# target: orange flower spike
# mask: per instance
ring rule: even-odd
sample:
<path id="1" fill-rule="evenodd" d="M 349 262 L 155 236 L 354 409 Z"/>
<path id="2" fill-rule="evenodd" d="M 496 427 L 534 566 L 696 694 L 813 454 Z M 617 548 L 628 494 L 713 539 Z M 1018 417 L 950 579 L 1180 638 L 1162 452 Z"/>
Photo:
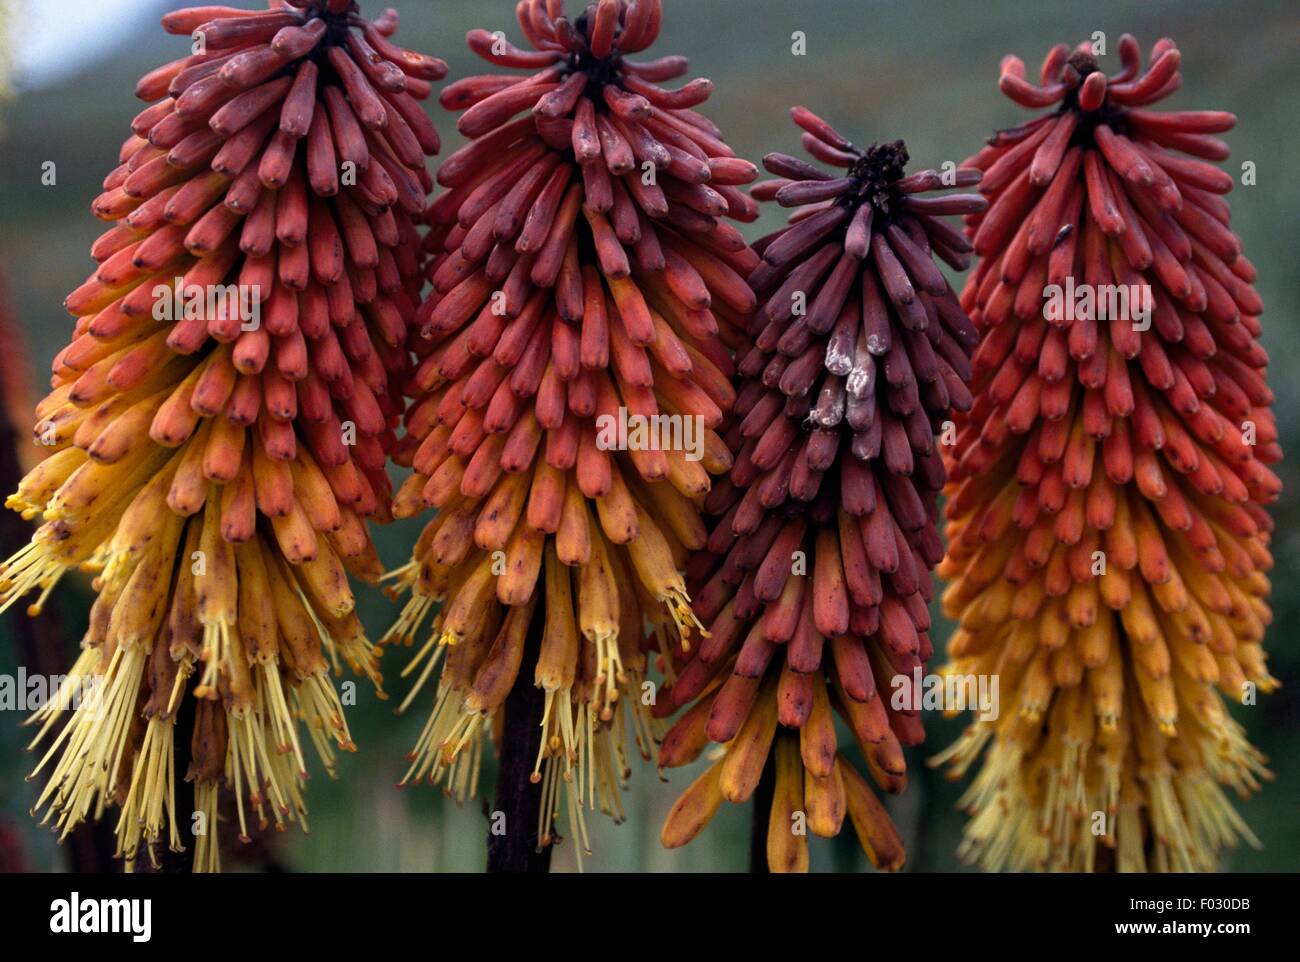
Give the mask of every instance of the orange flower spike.
<path id="1" fill-rule="evenodd" d="M 752 180 L 757 170 L 734 157 L 709 121 L 693 110 L 712 90 L 707 80 L 671 92 L 657 85 L 688 69 L 681 57 L 641 63 L 635 55 L 656 40 L 662 13 L 658 0 L 627 5 L 609 0 L 569 14 L 555 0 L 525 0 L 517 10 L 527 45 L 518 47 L 483 29 L 470 32 L 468 46 L 497 69 L 529 71 L 527 80 L 495 73 L 460 80 L 443 90 L 442 106 L 463 111 L 457 127 L 469 142 L 442 164 L 437 178 L 447 189 L 428 209 L 431 294 L 419 310 L 407 434 L 394 457 L 418 471 L 397 498 L 402 513 L 454 504 L 472 526 L 475 541 L 449 557 L 450 577 L 432 583 L 421 576 L 447 538 L 421 539 L 409 564 L 392 574 L 393 593 L 413 592 L 390 638 L 407 641 L 432 612 L 433 629 L 418 657 L 438 661 L 442 646 L 459 642 L 445 621 L 480 584 L 465 572 L 486 570 L 498 588 L 477 612 L 492 623 L 511 621 L 522 606 L 542 604 L 548 615 L 541 662 L 491 660 L 493 694 L 531 673 L 545 692 L 542 745 L 533 778 L 544 786 L 538 839 L 553 843 L 560 813 L 579 853 L 586 849 L 586 809 L 596 807 L 620 818 L 619 783 L 627 773 L 629 729 L 637 752 L 648 759 L 659 729 L 642 691 L 647 656 L 694 647 L 703 636 L 681 571 L 688 551 L 706 540 L 699 503 L 731 460 L 719 431 L 734 400 L 726 344 L 735 343 L 753 295 L 744 280 L 757 259 L 721 217 L 756 217 L 736 187 Z M 405 781 L 439 780 L 461 798 L 470 795 L 482 752 L 478 741 L 496 728 L 498 699 L 466 699 L 472 674 L 443 672 L 430 723 Z"/>
<path id="2" fill-rule="evenodd" d="M 961 296 L 983 338 L 975 353 L 974 408 L 956 417 L 958 444 L 945 453 L 949 470 L 945 610 L 960 626 L 949 648 L 951 675 L 999 671 L 1005 704 L 997 719 L 978 722 L 937 760 L 961 774 L 986 751 L 986 763 L 965 797 L 972 818 L 960 853 L 988 869 L 1189 870 L 1212 868 L 1219 850 L 1238 836 L 1256 842 L 1229 806 L 1222 787 L 1248 793 L 1268 774 L 1213 688 L 1238 701 L 1252 688 L 1274 688 L 1261 654 L 1271 523 L 1263 507 L 1276 497 L 1280 483 L 1268 466 L 1280 458 L 1264 371 L 1254 274 L 1229 226 L 1231 178 L 1207 162 L 1226 158 L 1227 146 L 1212 135 L 1230 129 L 1236 118 L 1221 112 L 1159 113 L 1147 107 L 1179 86 L 1180 55 L 1170 40 L 1156 43 L 1145 73 L 1135 39 L 1120 40 L 1121 71 L 1107 77 L 1087 46 L 1053 48 L 1035 85 L 1016 58 L 1004 59 L 1000 89 L 1032 110 L 1060 104 L 1055 113 L 999 133 L 968 164 L 981 170 L 990 209 L 967 216 L 967 229 L 981 260 Z M 1005 628 L 1042 610 L 1035 634 Z M 1016 465 L 1014 477 L 989 470 L 999 459 Z M 1009 505 L 1014 525 L 999 523 Z"/>
<path id="3" fill-rule="evenodd" d="M 225 784 L 235 789 L 240 839 L 249 837 L 248 820 L 279 829 L 302 815 L 306 769 L 296 725 L 302 720 L 330 770 L 336 748 L 354 750 L 331 674 L 338 656 L 379 683 L 376 657 L 355 616 L 344 569 L 374 581 L 378 560 L 361 517 L 385 518 L 388 484 L 383 468 L 409 367 L 402 345 L 415 314 L 422 256 L 415 225 L 431 186 L 423 159 L 437 150 L 437 136 L 416 102 L 446 65 L 391 44 L 395 16 L 368 25 L 345 3 L 303 0 L 259 13 L 224 7 L 196 7 L 163 16 L 165 30 L 203 38 L 203 50 L 149 73 L 136 88 L 145 101 L 92 213 L 114 223 L 92 247 L 96 273 L 64 302 L 78 319 L 72 343 L 55 361 L 52 393 L 38 408 L 37 438 L 56 427 L 49 464 L 8 499 L 8 505 L 45 522 L 30 545 L 0 567 L 0 609 L 36 587 L 44 599 L 72 563 L 96 569 L 97 612 L 70 685 L 96 676 L 111 704 L 89 703 L 74 713 L 60 746 L 41 762 L 51 775 L 40 802 L 62 834 L 107 805 L 120 804 L 119 853 L 128 863 L 164 844 L 181 849 L 180 816 L 171 809 L 177 713 L 184 696 L 199 699 L 189 776 L 212 830 L 199 837 L 195 868 L 217 869 L 216 796 Z M 369 168 L 354 186 L 338 183 L 336 155 Z M 44 739 L 69 698 L 62 695 L 38 715 Z M 139 698 L 145 703 L 144 725 L 104 724 L 103 717 L 124 718 Z M 329 56 L 349 96 L 314 61 Z"/>

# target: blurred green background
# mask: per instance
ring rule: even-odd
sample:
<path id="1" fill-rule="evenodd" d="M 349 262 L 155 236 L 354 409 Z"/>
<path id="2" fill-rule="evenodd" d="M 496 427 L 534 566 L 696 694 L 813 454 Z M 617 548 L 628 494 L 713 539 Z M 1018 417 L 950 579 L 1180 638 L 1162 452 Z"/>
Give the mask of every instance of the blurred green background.
<path id="1" fill-rule="evenodd" d="M 1292 0 L 1245 2 L 1194 0 L 1004 3 L 830 0 L 666 0 L 665 26 L 654 52 L 688 54 L 695 74 L 713 78 L 717 91 L 705 107 L 739 155 L 756 160 L 769 150 L 799 151 L 787 107 L 805 103 L 858 142 L 904 138 L 916 170 L 975 153 L 988 133 L 1028 116 L 996 91 L 998 59 L 1015 52 L 1034 70 L 1051 44 L 1084 40 L 1103 30 L 1111 50 L 1124 31 L 1135 33 L 1145 51 L 1159 36 L 1173 37 L 1183 54 L 1184 86 L 1167 105 L 1172 109 L 1223 108 L 1237 113 L 1229 171 L 1248 159 L 1258 166 L 1258 183 L 1233 191 L 1234 227 L 1257 268 L 1283 444 L 1291 453 L 1300 449 L 1298 365 L 1300 186 L 1297 176 L 1300 10 Z M 0 103 L 0 263 L 8 275 L 23 344 L 0 344 L 6 357 L 25 351 L 38 390 L 72 323 L 59 304 L 90 273 L 89 245 L 102 229 L 88 209 L 139 105 L 130 95 L 136 79 L 153 65 L 185 54 L 187 41 L 162 34 L 156 17 L 173 4 L 121 3 L 130 41 L 94 57 L 70 39 L 65 54 L 72 73 Z M 394 790 L 425 714 L 424 700 L 400 719 L 363 688 L 349 721 L 361 751 L 341 760 L 339 781 L 316 777 L 308 792 L 313 834 L 289 833 L 273 841 L 275 861 L 294 870 L 385 871 L 482 870 L 486 821 L 476 803 L 460 809 L 429 787 Z M 1239 808 L 1266 847 L 1232 852 L 1224 867 L 1234 871 L 1295 870 L 1300 849 L 1300 653 L 1295 642 L 1300 625 L 1300 483 L 1293 461 L 1279 466 L 1287 489 L 1278 505 L 1270 665 L 1285 687 L 1253 708 L 1235 710 L 1278 773 L 1276 782 Z M 693 773 L 678 771 L 663 785 L 650 765 L 633 774 L 625 826 L 591 818 L 594 851 L 585 868 L 597 871 L 744 871 L 748 860 L 749 807 L 725 806 L 708 830 L 687 848 L 667 853 L 657 842 L 663 816 Z M 925 766 L 923 750 L 913 753 L 909 792 L 887 801 L 909 847 L 908 871 L 964 871 L 954 854 L 964 817 L 953 808 L 959 789 Z M 520 38 L 509 0 L 389 0 L 402 14 L 400 42 L 447 59 L 452 80 L 484 69 L 462 43 L 466 30 L 482 26 Z M 36 797 L 18 712 L 0 712 L 0 832 L 18 837 L 28 864 L 38 870 L 62 869 L 67 858 L 26 813 Z M 851 831 L 832 841 L 812 840 L 813 870 L 870 870 Z M 88 596 L 85 585 L 66 584 L 58 606 L 70 652 L 79 638 Z M 403 562 L 421 524 L 417 520 L 377 532 L 381 555 L 391 567 Z M 365 591 L 362 615 L 374 638 L 383 632 L 396 610 L 376 592 Z M 13 612 L 0 620 L 0 672 L 14 672 Z M 963 722 L 928 718 L 930 751 L 948 744 Z M 430 103 L 449 153 L 457 144 L 453 118 Z M 752 239 L 777 226 L 779 214 L 767 209 L 763 221 L 747 229 Z M 385 659 L 390 689 L 400 694 L 398 652 Z M 555 855 L 554 871 L 571 871 L 574 857 L 566 844 Z M 58 186 L 41 186 L 41 164 L 57 163 Z M 791 55 L 793 32 L 807 35 L 807 55 Z M 49 12 L 64 0 L 29 0 Z M 949 628 L 939 624 L 934 633 L 940 651 Z M 14 20 L 24 16 L 23 3 L 9 0 Z M 362 2 L 372 16 L 382 3 Z"/>

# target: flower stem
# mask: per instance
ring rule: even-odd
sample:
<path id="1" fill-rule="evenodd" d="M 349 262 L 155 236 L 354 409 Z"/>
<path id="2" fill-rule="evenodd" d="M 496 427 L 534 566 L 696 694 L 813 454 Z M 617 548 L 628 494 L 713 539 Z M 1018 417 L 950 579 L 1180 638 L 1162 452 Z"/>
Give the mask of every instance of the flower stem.
<path id="1" fill-rule="evenodd" d="M 540 604 L 530 626 L 518 676 L 505 702 L 501 739 L 495 804 L 489 816 L 488 854 L 487 873 L 545 874 L 549 872 L 552 846 L 539 847 L 537 829 L 542 801 L 542 784 L 533 784 L 531 777 L 541 738 L 541 725 L 545 696 L 543 690 L 535 685 L 532 666 L 536 664 L 544 623 Z"/>
<path id="2" fill-rule="evenodd" d="M 767 849 L 767 840 L 771 811 L 775 790 L 775 754 L 773 750 L 768 756 L 760 781 L 752 797 L 753 810 L 751 831 L 749 873 L 754 874 L 768 874 Z"/>

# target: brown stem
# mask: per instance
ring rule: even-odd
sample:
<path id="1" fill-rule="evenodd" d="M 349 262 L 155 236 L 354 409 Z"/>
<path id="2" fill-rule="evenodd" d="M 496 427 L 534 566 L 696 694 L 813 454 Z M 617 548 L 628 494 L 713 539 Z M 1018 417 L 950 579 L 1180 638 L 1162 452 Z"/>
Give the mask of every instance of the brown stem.
<path id="1" fill-rule="evenodd" d="M 533 670 L 540 648 L 543 627 L 542 606 L 537 605 L 529 630 L 518 676 L 505 702 L 494 812 L 490 814 L 487 873 L 545 874 L 549 872 L 552 846 L 539 846 L 537 826 L 542 803 L 542 784 L 532 782 L 531 777 L 541 740 L 541 724 L 545 695 L 534 683 Z M 498 812 L 504 815 L 504 833 L 492 832 L 499 822 Z"/>
<path id="2" fill-rule="evenodd" d="M 752 797 L 753 809 L 750 848 L 749 873 L 754 874 L 768 874 L 767 843 L 772 804 L 775 791 L 775 744 L 768 755 L 760 781 Z"/>

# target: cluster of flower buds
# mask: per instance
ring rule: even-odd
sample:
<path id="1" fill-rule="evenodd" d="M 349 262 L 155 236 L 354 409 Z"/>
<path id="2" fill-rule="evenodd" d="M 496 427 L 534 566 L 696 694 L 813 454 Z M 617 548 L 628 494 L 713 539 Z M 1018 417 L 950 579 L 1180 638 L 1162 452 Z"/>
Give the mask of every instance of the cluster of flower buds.
<path id="1" fill-rule="evenodd" d="M 1180 53 L 1169 39 L 1156 42 L 1144 72 L 1137 42 L 1127 34 L 1119 42 L 1120 71 L 1103 74 L 1089 46 L 1052 48 L 1034 85 L 1014 56 L 1003 60 L 1000 89 L 1019 105 L 1053 111 L 997 135 L 969 163 L 983 171 L 989 210 L 967 220 L 978 264 L 962 296 L 983 337 L 974 359 L 975 406 L 962 421 L 951 457 L 946 612 L 960 623 L 948 650 L 954 675 L 999 673 L 1004 702 L 997 722 L 976 723 L 944 756 L 958 775 L 989 749 L 965 800 L 972 814 L 963 853 L 988 869 L 1208 870 L 1223 847 L 1253 837 L 1231 807 L 1222 786 L 1245 795 L 1267 772 L 1218 693 L 1238 704 L 1274 687 L 1261 645 L 1267 624 L 1271 522 L 1265 508 L 1281 487 L 1268 465 L 1281 459 L 1265 371 L 1255 273 L 1232 230 L 1226 195 L 1233 179 L 1210 163 L 1228 157 L 1228 146 L 1213 135 L 1232 128 L 1235 117 L 1218 111 L 1157 112 L 1148 108 L 1180 87 Z"/>
<path id="2" fill-rule="evenodd" d="M 364 22 L 349 1 L 303 0 L 256 12 L 220 7 L 194 7 L 163 16 L 167 32 L 193 36 L 195 53 L 150 72 L 136 87 L 144 108 L 91 209 L 112 227 L 94 243 L 95 273 L 65 301 L 77 321 L 72 341 L 54 360 L 53 390 L 39 406 L 36 440 L 50 452 L 6 503 L 43 523 L 28 546 L 0 568 L 0 606 L 39 589 L 38 608 L 69 568 L 92 569 L 98 594 L 77 666 L 41 717 L 48 735 L 84 685 L 92 687 L 37 767 L 51 772 L 40 803 L 62 833 L 118 804 L 119 854 L 129 860 L 163 842 L 178 850 L 190 813 L 174 810 L 175 719 L 185 696 L 197 699 L 189 771 L 208 830 L 199 835 L 197 867 L 216 868 L 217 790 L 223 780 L 235 790 L 241 838 L 252 822 L 279 827 L 304 815 L 299 719 L 331 768 L 333 745 L 352 748 L 343 709 L 330 677 L 340 657 L 379 683 L 375 653 L 357 620 L 347 572 L 372 581 L 383 572 L 363 519 L 387 517 L 391 492 L 384 472 L 411 367 L 406 344 L 423 280 L 419 224 L 432 183 L 423 163 L 439 141 L 420 104 L 446 65 L 392 44 L 396 14 Z"/>
<path id="3" fill-rule="evenodd" d="M 865 780 L 838 750 L 834 712 L 846 721 L 878 786 L 893 793 L 905 785 L 904 747 L 923 740 L 918 703 L 901 705 L 894 697 L 901 677 L 909 689 L 930 655 L 930 569 L 944 556 L 936 525 L 945 475 L 935 436 L 954 410 L 969 410 L 970 355 L 978 335 L 933 259 L 936 255 L 958 271 L 968 266 L 970 243 L 939 217 L 984 210 L 980 195 L 924 196 L 928 191 L 978 183 L 978 170 L 903 172 L 908 156 L 901 141 L 860 150 L 804 107 L 792 110 L 811 156 L 844 171 L 838 176 L 792 156 L 769 154 L 764 166 L 779 179 L 756 186 L 754 196 L 796 209 L 788 226 L 755 244 L 763 260 L 748 279 L 762 304 L 751 317 L 736 359 L 740 384 L 727 441 L 737 463 L 705 501 L 708 512 L 722 516 L 689 570 L 698 615 L 711 631 L 672 685 L 670 708 L 694 703 L 665 738 L 659 761 L 666 767 L 690 763 L 712 742 L 726 743 L 725 755 L 679 798 L 663 830 L 664 845 L 684 845 L 706 824 L 724 798 L 740 804 L 754 793 L 773 752 L 776 780 L 767 840 L 769 868 L 802 871 L 808 865 L 807 832 L 792 831 L 794 813 L 805 813 L 808 832 L 836 836 L 847 813 L 874 864 L 897 869 L 905 858 L 900 838 Z"/>
<path id="4" fill-rule="evenodd" d="M 628 772 L 627 731 L 647 759 L 653 742 L 641 685 L 648 651 L 685 645 L 696 625 L 680 570 L 708 536 L 697 505 L 732 459 L 716 430 L 733 401 L 731 354 L 756 300 L 744 279 L 758 259 L 726 218 L 754 220 L 757 205 L 737 188 L 757 176 L 755 166 L 734 156 L 713 124 L 695 110 L 713 86 L 697 79 L 672 92 L 657 85 L 686 71 L 686 59 L 626 60 L 656 40 L 661 14 L 659 0 L 601 0 L 571 19 L 556 0 L 523 0 L 516 9 L 530 51 L 482 29 L 467 35 L 470 48 L 496 67 L 528 70 L 527 76 L 495 73 L 458 80 L 441 93 L 469 143 L 442 163 L 437 180 L 447 189 L 429 208 L 432 292 L 420 311 L 413 346 L 419 358 L 399 461 L 415 468 L 394 502 L 398 517 L 437 507 L 408 565 L 394 573 L 397 590 L 411 589 L 411 600 L 389 637 L 410 644 L 437 603 L 431 632 L 408 671 L 420 667 L 418 688 L 442 665 L 434 711 L 417 744 L 406 780 L 442 781 L 461 798 L 475 790 L 482 742 L 521 671 L 546 692 L 542 744 L 533 778 L 544 784 L 538 836 L 543 845 L 553 840 L 555 819 L 563 808 L 572 834 L 585 846 L 584 808 L 623 816 L 617 788 Z M 535 606 L 545 613 L 537 659 L 523 658 Z"/>

